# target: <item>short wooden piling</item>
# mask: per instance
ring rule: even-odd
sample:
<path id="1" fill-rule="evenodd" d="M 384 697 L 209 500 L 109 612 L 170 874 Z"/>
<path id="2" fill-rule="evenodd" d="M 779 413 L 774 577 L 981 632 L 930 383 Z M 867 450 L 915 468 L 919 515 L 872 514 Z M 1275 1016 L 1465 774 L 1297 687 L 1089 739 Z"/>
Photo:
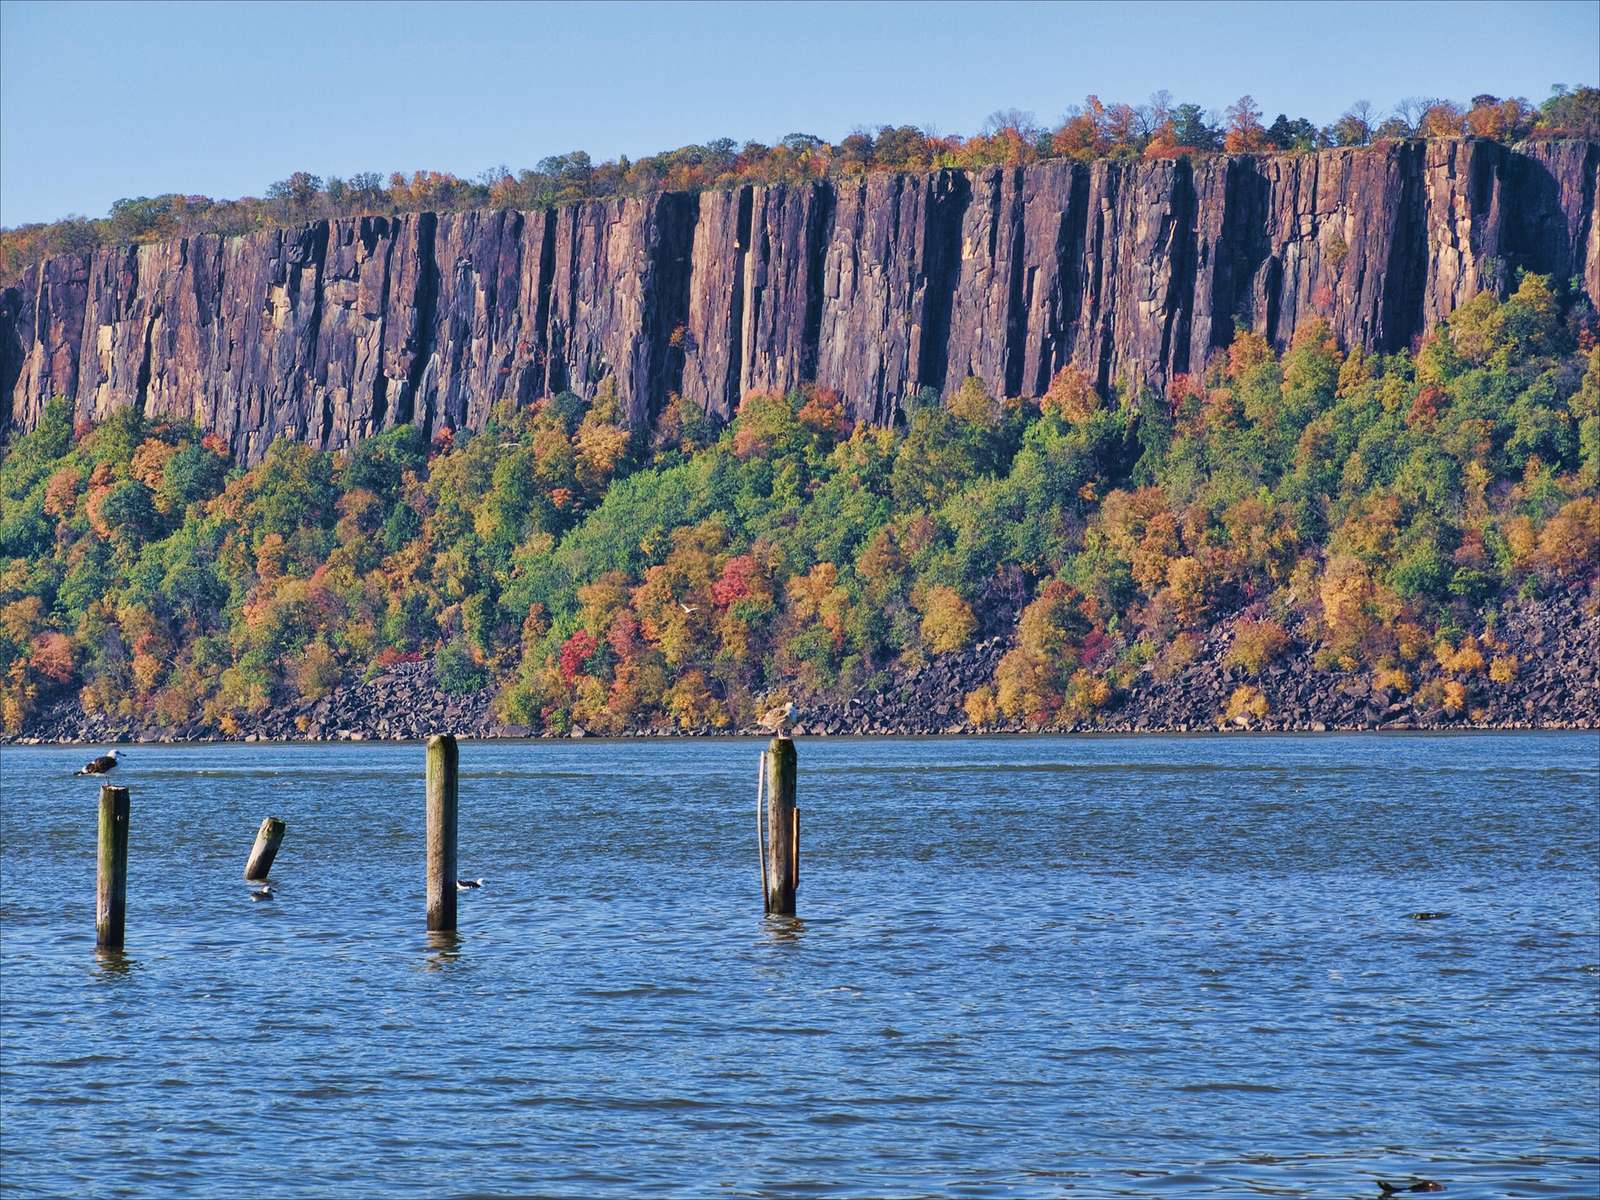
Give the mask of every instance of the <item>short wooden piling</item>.
<path id="1" fill-rule="evenodd" d="M 796 802 L 797 758 L 793 740 L 786 737 L 776 737 L 770 742 L 766 755 L 767 809 L 766 912 L 771 915 L 793 916 L 795 912 L 795 893 L 798 882 L 799 857 L 798 810 Z"/>
<path id="2" fill-rule="evenodd" d="M 432 736 L 427 743 L 426 760 L 427 888 L 427 930 L 432 931 L 454 931 L 457 919 L 457 835 L 459 754 L 456 737 L 447 734 Z"/>
<path id="3" fill-rule="evenodd" d="M 262 821 L 244 871 L 244 879 L 254 881 L 266 880 L 284 835 L 286 827 L 284 821 L 276 817 L 267 817 Z"/>
<path id="4" fill-rule="evenodd" d="M 121 950 L 124 945 L 126 898 L 126 878 L 130 801 L 128 788 L 102 784 L 99 803 L 96 928 L 98 949 Z"/>

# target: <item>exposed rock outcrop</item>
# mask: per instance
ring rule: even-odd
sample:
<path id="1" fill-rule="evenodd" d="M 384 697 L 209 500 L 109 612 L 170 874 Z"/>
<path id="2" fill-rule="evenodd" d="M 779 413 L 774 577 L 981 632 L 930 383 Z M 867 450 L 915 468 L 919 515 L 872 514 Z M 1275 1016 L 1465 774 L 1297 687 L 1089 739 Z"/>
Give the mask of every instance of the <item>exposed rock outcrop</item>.
<path id="1" fill-rule="evenodd" d="M 586 202 L 546 212 L 477 211 L 328 220 L 225 239 L 212 235 L 45 260 L 0 294 L 0 426 L 31 429 L 51 396 L 64 395 L 91 422 L 122 406 L 189 420 L 224 437 L 242 461 L 256 461 L 279 434 L 336 449 L 404 421 L 432 429 L 481 427 L 494 403 L 572 390 L 588 395 L 610 375 L 631 422 L 647 422 L 671 394 L 726 417 L 746 391 L 815 381 L 838 390 L 854 419 L 887 423 L 916 389 L 953 390 L 970 373 L 999 395 L 1039 394 L 1058 368 L 1072 362 L 1100 383 L 1164 380 L 1201 367 L 1242 322 L 1281 347 L 1311 315 L 1325 316 L 1344 345 L 1394 351 L 1481 289 L 1505 289 L 1518 267 L 1576 279 L 1591 298 L 1600 298 L 1600 143 L 1441 141 L 1291 155 L 1164 161 L 1051 162 L 1023 168 L 935 172 Z"/>

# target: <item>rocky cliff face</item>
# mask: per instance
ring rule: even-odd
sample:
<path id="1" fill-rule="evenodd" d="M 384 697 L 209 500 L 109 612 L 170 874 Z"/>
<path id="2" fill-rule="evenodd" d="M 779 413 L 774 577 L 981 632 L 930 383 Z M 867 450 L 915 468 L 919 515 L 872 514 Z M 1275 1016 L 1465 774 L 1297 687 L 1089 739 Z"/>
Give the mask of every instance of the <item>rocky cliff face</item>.
<path id="1" fill-rule="evenodd" d="M 611 375 L 632 421 L 647 422 L 671 394 L 727 417 L 746 391 L 818 382 L 838 390 L 856 419 L 887 423 L 916 389 L 954 390 L 969 373 L 1003 395 L 1036 394 L 1069 362 L 1102 384 L 1164 380 L 1201 367 L 1242 322 L 1282 346 L 1310 316 L 1325 316 L 1344 345 L 1395 350 L 1482 288 L 1505 288 L 1517 267 L 1573 278 L 1600 301 L 1600 144 L 1442 141 L 1291 156 L 1041 165 L 595 201 L 547 212 L 482 211 L 341 219 L 229 238 L 206 236 L 46 260 L 0 294 L 0 425 L 28 430 L 52 395 L 66 395 L 89 421 L 129 405 L 219 432 L 243 461 L 256 461 L 280 434 L 336 449 L 404 421 L 434 429 L 480 427 L 498 400 L 524 402 L 568 388 L 586 396 Z"/>

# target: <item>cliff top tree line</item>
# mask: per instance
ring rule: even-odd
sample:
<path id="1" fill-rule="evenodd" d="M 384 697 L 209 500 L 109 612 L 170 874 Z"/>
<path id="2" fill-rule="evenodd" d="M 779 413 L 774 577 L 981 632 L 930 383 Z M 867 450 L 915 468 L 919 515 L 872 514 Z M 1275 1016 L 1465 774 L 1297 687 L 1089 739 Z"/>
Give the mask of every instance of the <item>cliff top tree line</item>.
<path id="1" fill-rule="evenodd" d="M 491 168 L 470 181 L 436 170 L 323 178 L 302 170 L 270 185 L 265 196 L 225 200 L 178 194 L 121 199 L 104 218 L 72 217 L 0 230 L 0 282 L 11 282 L 29 265 L 55 255 L 87 251 L 99 245 L 149 242 L 204 233 L 232 235 L 283 223 L 357 214 L 455 210 L 478 207 L 537 209 L 599 197 L 639 195 L 661 190 L 694 191 L 746 183 L 790 183 L 860 174 L 1019 165 L 1043 160 L 1197 156 L 1221 153 L 1288 153 L 1414 138 L 1483 137 L 1510 142 L 1532 137 L 1600 138 L 1600 88 L 1557 85 L 1542 104 L 1480 93 L 1465 105 L 1442 98 L 1408 97 L 1386 114 L 1362 100 L 1327 127 L 1281 113 L 1270 122 L 1248 94 L 1218 115 L 1159 91 L 1145 104 L 1105 103 L 1095 96 L 1069 108 L 1055 128 L 1039 125 L 1031 114 L 1011 109 L 994 113 L 976 136 L 941 135 L 911 125 L 854 131 L 834 145 L 814 135 L 793 132 L 773 145 L 722 138 L 633 160 L 596 162 L 583 150 L 547 158 L 531 169 Z"/>

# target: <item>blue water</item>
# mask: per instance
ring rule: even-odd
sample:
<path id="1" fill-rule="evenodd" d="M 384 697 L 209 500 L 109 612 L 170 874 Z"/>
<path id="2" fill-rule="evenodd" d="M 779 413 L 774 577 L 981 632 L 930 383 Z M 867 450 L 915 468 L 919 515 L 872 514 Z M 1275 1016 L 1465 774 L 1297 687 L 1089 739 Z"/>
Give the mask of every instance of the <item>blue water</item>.
<path id="1" fill-rule="evenodd" d="M 0 1189 L 6 1196 L 1003 1196 L 1377 1196 L 1376 1180 L 1438 1179 L 1453 1197 L 1600 1195 L 1600 738 L 1574 735 L 799 741 L 803 858 L 798 921 L 762 918 L 755 847 L 755 742 L 463 743 L 460 870 L 489 883 L 460 897 L 460 936 L 429 938 L 424 926 L 422 751 L 417 745 L 129 747 L 118 775 L 133 793 L 126 954 L 102 960 L 94 953 L 95 782 L 70 778 L 83 750 L 0 751 Z M 270 813 L 289 822 L 271 901 L 253 902 L 240 874 L 258 822 Z"/>

